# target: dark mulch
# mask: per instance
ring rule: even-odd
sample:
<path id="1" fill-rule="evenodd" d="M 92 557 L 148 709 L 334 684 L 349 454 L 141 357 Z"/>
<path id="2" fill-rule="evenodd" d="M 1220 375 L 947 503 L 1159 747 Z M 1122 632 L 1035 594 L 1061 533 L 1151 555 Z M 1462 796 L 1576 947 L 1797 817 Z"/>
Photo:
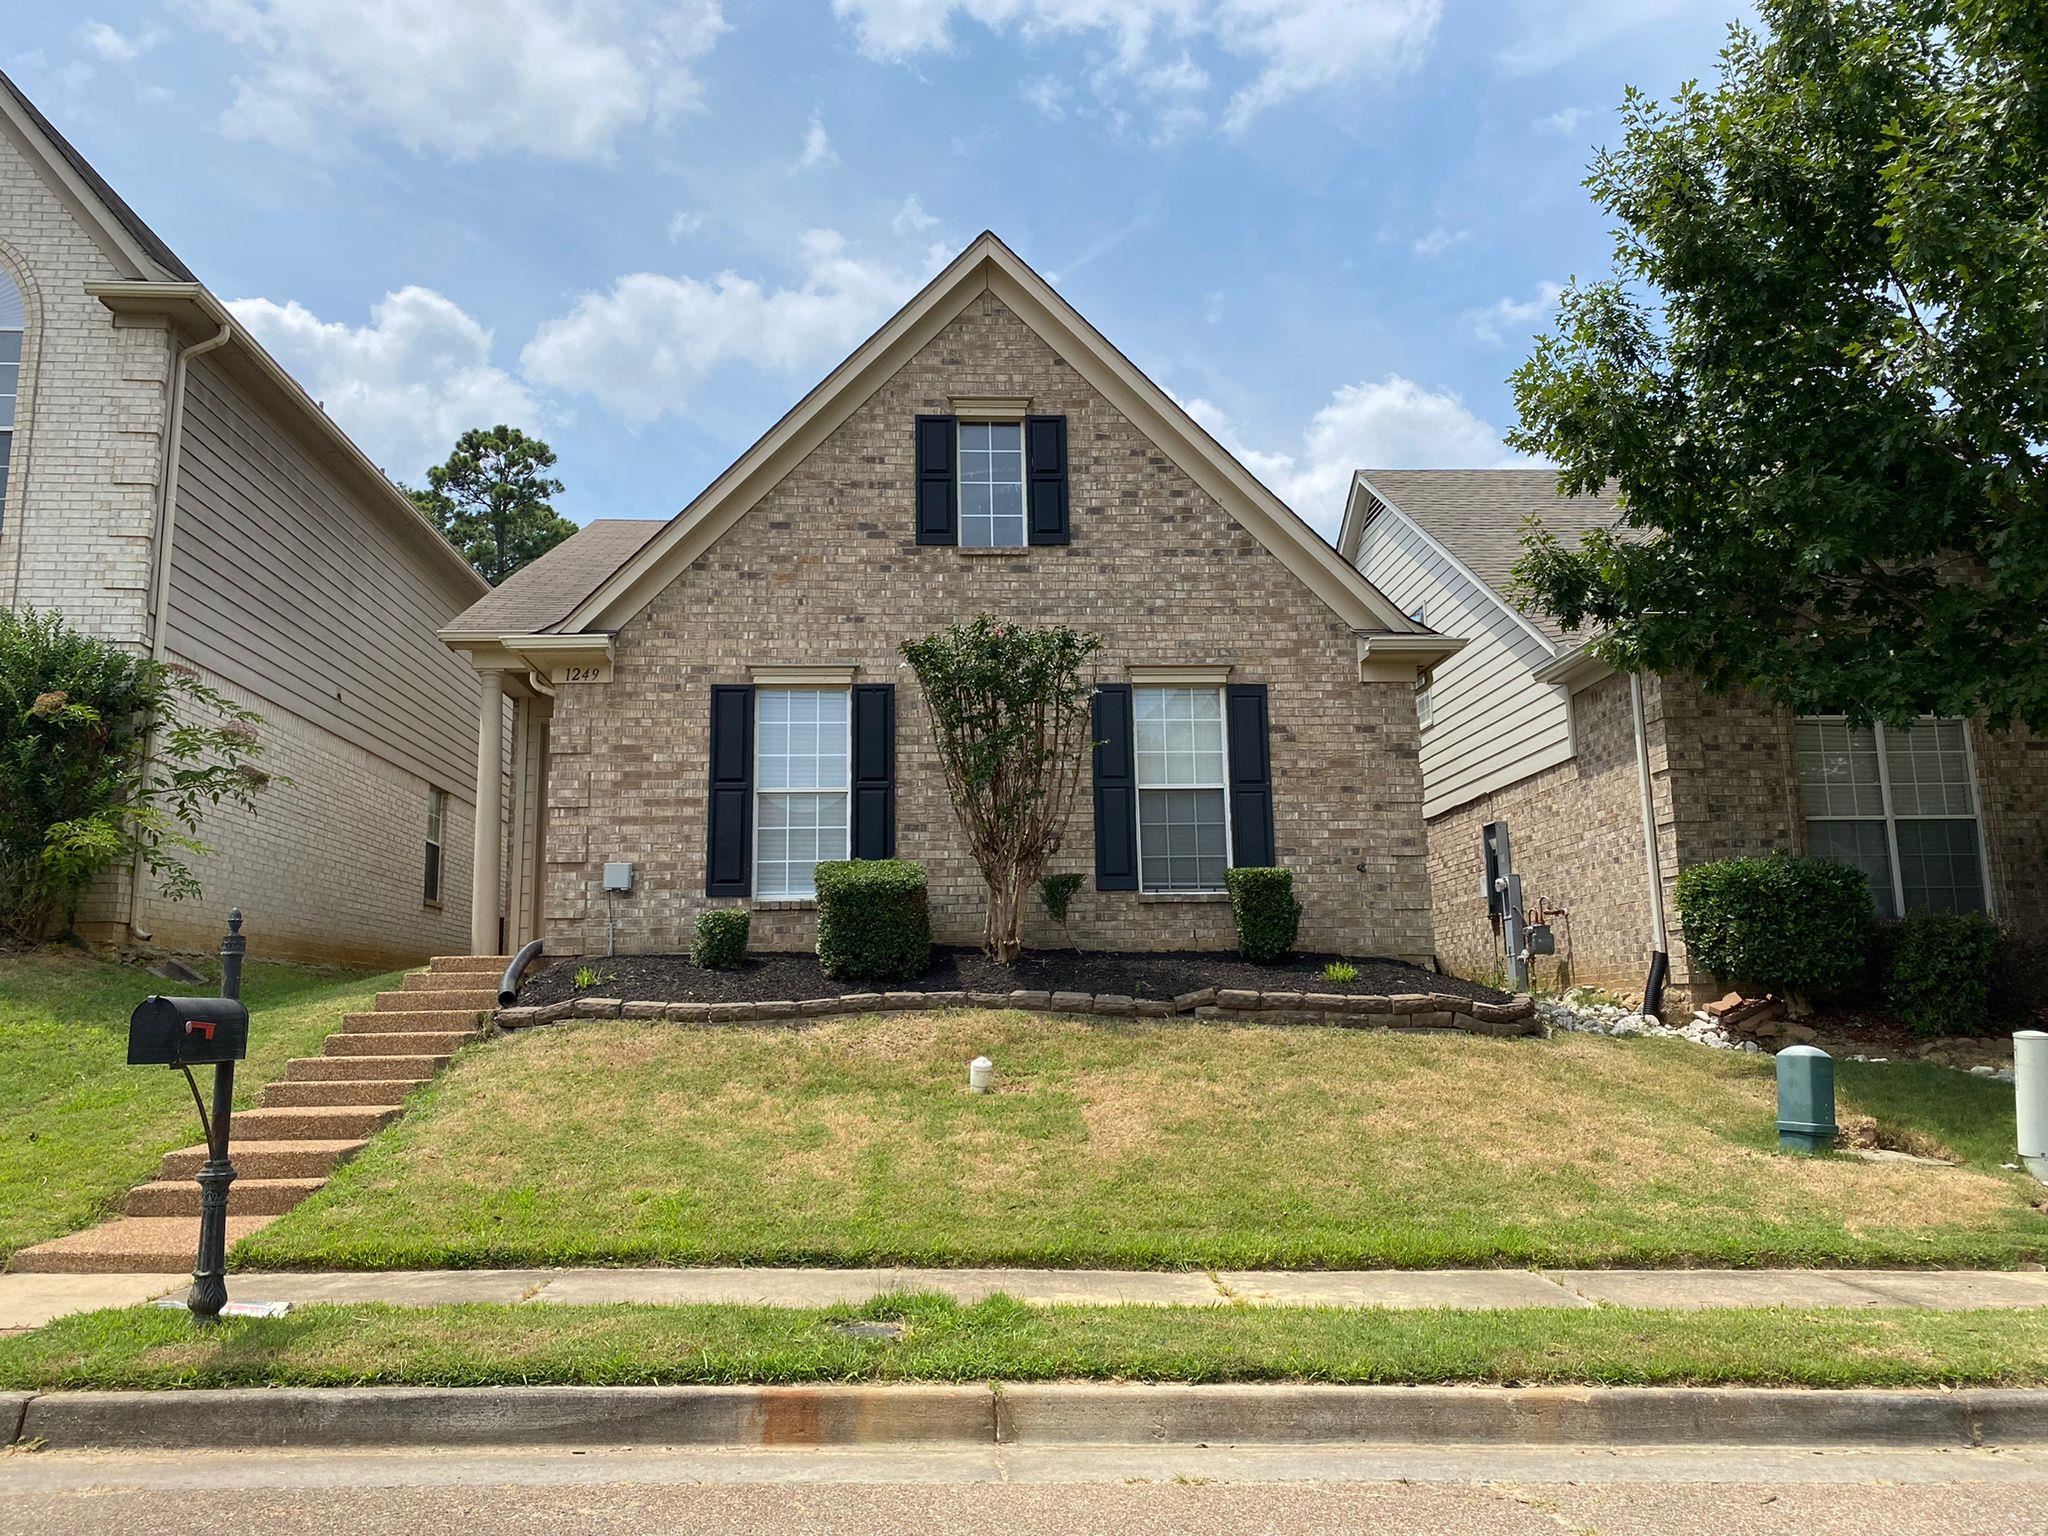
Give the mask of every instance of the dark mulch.
<path id="1" fill-rule="evenodd" d="M 914 982 L 838 983 L 825 976 L 814 954 L 761 954 L 732 971 L 700 970 L 681 955 L 556 960 L 526 976 L 518 997 L 521 1006 L 544 1005 L 576 995 L 575 975 L 586 966 L 600 979 L 584 993 L 629 1001 L 738 1002 L 797 1000 L 872 991 L 1066 991 L 1162 999 L 1208 987 L 1372 995 L 1439 992 L 1493 1002 L 1507 1001 L 1507 993 L 1392 960 L 1349 960 L 1359 973 L 1352 983 L 1327 983 L 1320 972 L 1336 955 L 1296 955 L 1273 965 L 1255 965 L 1231 953 L 1187 952 L 1108 953 L 1055 951 L 1027 952 L 1012 966 L 997 965 L 972 948 L 935 948 L 931 970 Z"/>

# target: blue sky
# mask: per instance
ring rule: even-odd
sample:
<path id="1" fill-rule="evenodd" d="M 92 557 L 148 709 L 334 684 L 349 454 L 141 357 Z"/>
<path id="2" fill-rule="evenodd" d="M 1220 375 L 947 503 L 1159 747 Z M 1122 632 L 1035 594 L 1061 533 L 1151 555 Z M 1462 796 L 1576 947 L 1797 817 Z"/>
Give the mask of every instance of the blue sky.
<path id="1" fill-rule="evenodd" d="M 1332 531 L 1351 467 L 1503 464 L 1513 401 L 1504 380 L 1546 318 L 1556 283 L 1605 270 L 1610 237 L 1579 183 L 1628 83 L 1660 95 L 1711 71 L 1733 0 L 344 0 L 90 0 L 12 18 L 0 63 L 390 474 L 415 480 L 465 426 L 505 418 L 555 445 L 569 516 L 670 516 L 980 228 L 991 227 L 1319 527 Z"/>

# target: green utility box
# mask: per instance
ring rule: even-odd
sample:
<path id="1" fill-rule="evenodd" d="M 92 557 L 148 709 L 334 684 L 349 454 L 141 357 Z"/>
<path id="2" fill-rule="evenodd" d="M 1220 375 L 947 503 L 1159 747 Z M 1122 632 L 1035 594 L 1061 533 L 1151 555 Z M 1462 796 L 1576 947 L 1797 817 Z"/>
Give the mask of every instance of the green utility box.
<path id="1" fill-rule="evenodd" d="M 1826 1052 L 1810 1045 L 1794 1045 L 1781 1050 L 1776 1056 L 1779 1143 L 1781 1150 L 1805 1154 L 1834 1148 L 1838 1135 L 1835 1112 L 1834 1062 Z"/>

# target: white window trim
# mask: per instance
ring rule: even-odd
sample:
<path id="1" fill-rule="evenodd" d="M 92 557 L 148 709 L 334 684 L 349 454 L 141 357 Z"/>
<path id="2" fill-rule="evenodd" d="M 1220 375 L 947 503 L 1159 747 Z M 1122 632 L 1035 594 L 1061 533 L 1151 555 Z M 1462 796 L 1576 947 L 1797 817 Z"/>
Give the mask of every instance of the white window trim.
<path id="1" fill-rule="evenodd" d="M 1886 742 L 1886 726 L 1881 722 L 1873 723 L 1882 807 L 1882 816 L 1895 911 L 1901 919 L 1907 914 L 1902 870 L 1896 833 L 1899 821 L 1943 821 L 1960 819 L 1954 816 L 1901 815 L 1895 812 Z M 1996 918 L 1997 913 L 1992 885 L 1977 765 L 1969 722 L 1951 717 L 1917 716 L 1915 724 L 1957 723 L 1961 725 L 1970 809 L 1969 817 L 1975 830 L 1984 915 Z M 1814 815 L 1805 810 L 1802 784 L 1798 784 L 1795 761 L 1795 787 L 1801 794 L 1802 835 L 1805 823 L 1817 821 L 1840 822 L 1868 821 L 1873 817 L 1853 815 Z M 1848 725 L 1848 716 L 1841 714 L 1796 716 L 1795 723 L 1806 722 L 1828 725 Z"/>
<path id="2" fill-rule="evenodd" d="M 757 683 L 750 749 L 751 797 L 748 884 L 750 905 L 778 906 L 815 904 L 816 897 L 815 874 L 811 893 L 803 895 L 763 895 L 761 891 L 759 848 L 761 825 L 760 805 L 763 794 L 819 794 L 833 791 L 812 789 L 764 789 L 760 781 L 760 694 L 772 691 L 838 691 L 846 694 L 847 714 L 846 747 L 847 763 L 846 782 L 838 792 L 845 798 L 847 853 L 841 857 L 850 857 L 852 829 L 853 727 L 850 681 L 853 669 L 849 667 L 843 682 L 829 676 L 825 681 L 783 681 Z M 805 669 L 793 668 L 754 668 L 754 676 L 773 671 L 801 675 Z M 821 668 L 812 670 L 836 675 L 838 668 Z"/>
<path id="3" fill-rule="evenodd" d="M 1134 681 L 1139 669 L 1133 667 L 1132 776 L 1136 797 L 1134 808 L 1134 840 L 1136 847 L 1139 895 L 1166 898 L 1197 898 L 1227 894 L 1227 886 L 1157 890 L 1145 883 L 1143 795 L 1149 790 L 1221 789 L 1224 803 L 1225 872 L 1235 867 L 1230 780 L 1230 734 L 1228 702 L 1222 682 L 1191 684 Z M 1194 687 L 1213 692 L 1219 699 L 1223 770 L 1220 784 L 1145 784 L 1137 767 L 1138 751 L 1135 697 L 1136 688 Z"/>
<path id="4" fill-rule="evenodd" d="M 1014 426 L 1018 433 L 1019 480 L 1016 484 L 1019 491 L 1018 544 L 968 545 L 965 539 L 964 489 L 969 484 L 964 474 L 965 433 L 955 429 L 955 455 L 956 533 L 957 547 L 974 550 L 1021 550 L 1030 548 L 1031 509 L 1030 504 L 1030 474 L 1024 415 L 1000 416 L 958 417 L 956 408 L 956 422 L 990 426 Z M 993 486 L 1007 482 L 973 482 L 988 485 L 991 490 L 991 509 L 994 505 Z"/>

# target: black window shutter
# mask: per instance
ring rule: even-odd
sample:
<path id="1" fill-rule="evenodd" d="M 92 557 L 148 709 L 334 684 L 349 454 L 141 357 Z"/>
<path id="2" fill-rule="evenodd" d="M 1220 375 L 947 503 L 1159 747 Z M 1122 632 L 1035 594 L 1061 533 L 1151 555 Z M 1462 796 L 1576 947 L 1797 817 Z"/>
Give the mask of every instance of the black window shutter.
<path id="1" fill-rule="evenodd" d="M 957 420 L 951 416 L 917 416 L 915 436 L 916 484 L 916 542 L 921 545 L 957 545 Z"/>
<path id="2" fill-rule="evenodd" d="M 1227 689 L 1227 717 L 1233 863 L 1235 867 L 1264 867 L 1274 865 L 1276 858 L 1271 775 L 1267 686 L 1262 684 L 1231 684 Z"/>
<path id="3" fill-rule="evenodd" d="M 744 685 L 716 685 L 711 688 L 710 777 L 707 817 L 706 895 L 716 897 L 747 896 L 750 890 L 754 688 Z"/>
<path id="4" fill-rule="evenodd" d="M 1033 545 L 1066 545 L 1069 541 L 1069 499 L 1066 420 L 1063 416 L 1032 416 L 1025 423 L 1029 519 L 1028 542 Z"/>
<path id="5" fill-rule="evenodd" d="M 895 723 L 894 686 L 889 684 L 862 684 L 852 688 L 852 811 L 850 849 L 854 859 L 883 859 L 895 856 Z"/>
<path id="6" fill-rule="evenodd" d="M 1093 783 L 1096 889 L 1100 891 L 1133 891 L 1138 889 L 1137 838 L 1137 800 L 1131 687 L 1125 684 L 1100 684 L 1093 697 L 1094 772 Z"/>

